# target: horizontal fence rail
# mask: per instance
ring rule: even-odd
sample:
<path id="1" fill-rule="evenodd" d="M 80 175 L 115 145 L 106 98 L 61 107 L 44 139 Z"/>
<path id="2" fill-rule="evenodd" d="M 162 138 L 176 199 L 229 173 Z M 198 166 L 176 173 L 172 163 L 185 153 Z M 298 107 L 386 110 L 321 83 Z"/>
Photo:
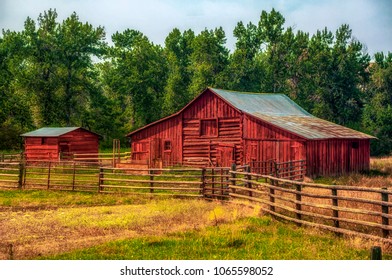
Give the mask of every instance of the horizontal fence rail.
<path id="1" fill-rule="evenodd" d="M 301 181 L 303 180 L 306 174 L 306 160 L 299 160 L 283 162 L 278 162 L 275 160 L 270 160 L 266 161 L 251 161 L 249 164 L 250 170 L 249 172 L 255 173 L 263 175 L 268 175 L 273 176 L 277 178 L 281 178 L 286 179 Z"/>
<path id="2" fill-rule="evenodd" d="M 233 201 L 246 202 L 253 206 L 259 206 L 264 212 L 279 218 L 294 222 L 300 225 L 307 225 L 332 231 L 338 234 L 356 235 L 362 237 L 375 239 L 384 242 L 392 243 L 391 206 L 392 188 L 376 188 L 317 184 L 285 179 L 253 172 L 251 167 L 247 165 L 228 168 L 186 168 L 182 167 L 162 168 L 114 168 L 102 166 L 89 162 L 62 161 L 58 162 L 32 161 L 26 162 L 22 161 L 18 163 L 8 162 L 0 162 L 0 188 L 84 191 L 107 193 L 114 193 L 195 197 Z"/>
<path id="3" fill-rule="evenodd" d="M 375 239 L 385 242 L 392 243 L 391 235 L 392 229 L 390 222 L 392 215 L 390 211 L 392 204 L 390 200 L 392 189 L 317 184 L 301 182 L 273 177 L 268 175 L 261 175 L 253 173 L 230 170 L 231 181 L 229 194 L 230 198 L 244 200 L 261 205 L 263 211 L 276 217 L 295 222 L 300 225 L 307 225 L 329 230 L 341 234 L 346 234 Z"/>

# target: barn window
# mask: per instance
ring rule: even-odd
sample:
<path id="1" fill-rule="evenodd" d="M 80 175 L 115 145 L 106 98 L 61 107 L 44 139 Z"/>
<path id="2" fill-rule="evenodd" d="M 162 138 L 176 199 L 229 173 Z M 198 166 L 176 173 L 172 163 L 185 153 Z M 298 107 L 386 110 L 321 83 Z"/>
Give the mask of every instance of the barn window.
<path id="1" fill-rule="evenodd" d="M 216 119 L 202 119 L 200 122 L 200 136 L 218 136 L 218 120 Z"/>
<path id="2" fill-rule="evenodd" d="M 169 140 L 165 140 L 164 143 L 164 151 L 171 151 L 171 141 Z"/>
<path id="3" fill-rule="evenodd" d="M 47 144 L 47 138 L 43 137 L 42 139 L 41 137 L 41 145 L 43 145 Z"/>
<path id="4" fill-rule="evenodd" d="M 359 147 L 359 142 L 352 142 L 352 148 L 354 149 L 358 149 Z"/>

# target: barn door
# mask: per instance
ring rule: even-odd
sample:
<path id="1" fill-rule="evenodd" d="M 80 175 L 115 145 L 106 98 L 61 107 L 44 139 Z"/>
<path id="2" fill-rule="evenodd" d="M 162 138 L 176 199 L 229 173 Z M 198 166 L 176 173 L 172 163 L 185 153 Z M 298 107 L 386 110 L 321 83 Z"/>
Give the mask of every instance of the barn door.
<path id="1" fill-rule="evenodd" d="M 69 143 L 65 142 L 60 142 L 59 145 L 60 159 L 69 159 L 71 158 L 70 151 L 70 147 Z"/>
<path id="2" fill-rule="evenodd" d="M 304 159 L 304 144 L 301 142 L 293 142 L 290 147 L 290 161 L 295 161 Z"/>
<path id="3" fill-rule="evenodd" d="M 219 144 L 216 150 L 217 150 L 217 158 L 216 156 L 217 166 L 220 167 L 230 167 L 234 162 L 235 164 L 235 158 L 234 160 L 235 152 L 234 145 L 228 144 Z"/>
<path id="4" fill-rule="evenodd" d="M 158 138 L 153 138 L 155 139 L 151 139 L 150 144 L 150 166 L 153 168 L 160 168 L 162 163 L 161 143 L 161 140 Z"/>

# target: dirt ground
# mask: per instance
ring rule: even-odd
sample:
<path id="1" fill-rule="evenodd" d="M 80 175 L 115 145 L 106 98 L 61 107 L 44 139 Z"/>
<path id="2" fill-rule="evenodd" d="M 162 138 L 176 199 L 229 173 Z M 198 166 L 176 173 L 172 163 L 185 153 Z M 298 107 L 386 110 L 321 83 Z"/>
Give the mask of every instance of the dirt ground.
<path id="1" fill-rule="evenodd" d="M 168 200 L 139 205 L 127 205 L 54 208 L 50 209 L 34 208 L 0 209 L 0 259 L 36 259 L 40 257 L 67 252 L 100 244 L 110 241 L 147 236 L 157 236 L 175 232 L 192 230 L 222 222 L 228 222 L 241 217 L 255 215 L 255 209 L 231 204 L 222 204 L 218 202 L 209 202 L 197 200 Z"/>

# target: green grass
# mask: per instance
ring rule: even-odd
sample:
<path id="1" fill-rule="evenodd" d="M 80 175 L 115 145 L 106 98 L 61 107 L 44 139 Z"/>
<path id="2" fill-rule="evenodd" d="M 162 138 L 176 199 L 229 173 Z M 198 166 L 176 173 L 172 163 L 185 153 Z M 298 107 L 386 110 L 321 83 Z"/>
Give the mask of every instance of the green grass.
<path id="1" fill-rule="evenodd" d="M 88 259 L 107 259 L 114 260 L 118 259 L 137 260 L 230 260 L 257 259 L 282 260 L 303 259 L 318 260 L 360 260 L 369 259 L 370 251 L 366 244 L 356 239 L 338 238 L 332 234 L 318 231 L 307 228 L 300 228 L 292 224 L 277 221 L 267 216 L 243 218 L 229 223 L 191 231 L 173 233 L 157 237 L 153 236 L 109 242 L 98 246 L 43 258 L 44 259 L 69 259 L 73 260 Z M 384 259 L 392 259 L 392 254 L 384 254 Z"/>
<path id="2" fill-rule="evenodd" d="M 126 204 L 141 203 L 148 200 L 147 197 L 119 194 L 101 194 L 92 192 L 60 191 L 34 190 L 0 190 L 0 207 L 14 207 L 18 208 L 29 207 L 38 207 L 43 208 L 47 207 L 82 206 L 111 205 L 121 205 Z"/>

